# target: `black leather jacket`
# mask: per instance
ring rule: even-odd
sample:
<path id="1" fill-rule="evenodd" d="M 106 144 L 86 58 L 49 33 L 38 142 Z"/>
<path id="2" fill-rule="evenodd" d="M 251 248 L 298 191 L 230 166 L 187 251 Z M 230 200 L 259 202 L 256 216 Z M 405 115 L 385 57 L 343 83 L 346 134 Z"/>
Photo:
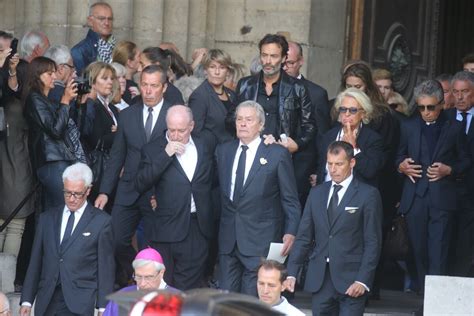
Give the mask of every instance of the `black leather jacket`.
<path id="1" fill-rule="evenodd" d="M 279 93 L 280 131 L 278 136 L 283 133 L 292 138 L 297 144 L 301 151 L 308 143 L 312 141 L 316 132 L 316 126 L 309 93 L 303 83 L 281 71 L 280 73 L 281 79 L 279 87 L 280 87 Z M 246 77 L 240 79 L 236 91 L 239 103 L 248 100 L 257 100 L 259 85 L 261 81 L 262 71 L 260 74 Z"/>
<path id="2" fill-rule="evenodd" d="M 66 145 L 64 140 L 66 136 L 67 126 L 69 118 L 69 105 L 65 105 L 61 104 L 59 107 L 42 94 L 35 92 L 31 92 L 26 99 L 26 115 L 29 125 L 29 148 L 32 161 L 34 167 L 39 168 L 47 162 L 54 161 L 74 161 L 75 157 Z"/>

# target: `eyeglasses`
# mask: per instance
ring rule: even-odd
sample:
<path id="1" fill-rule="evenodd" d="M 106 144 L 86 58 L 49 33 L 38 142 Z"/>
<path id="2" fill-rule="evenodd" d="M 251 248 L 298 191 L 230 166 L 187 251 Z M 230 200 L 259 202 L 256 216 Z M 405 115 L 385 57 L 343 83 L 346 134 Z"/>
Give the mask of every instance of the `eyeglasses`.
<path id="1" fill-rule="evenodd" d="M 349 108 L 345 107 L 340 106 L 342 107 L 339 107 L 338 112 L 341 114 L 349 112 L 352 115 L 358 114 L 356 113 L 363 110 L 358 108 L 353 107 Z"/>
<path id="2" fill-rule="evenodd" d="M 72 65 L 67 64 L 69 63 L 63 63 L 59 65 L 65 66 L 72 70 L 75 70 L 75 67 Z"/>
<path id="3" fill-rule="evenodd" d="M 114 18 L 112 17 L 96 16 L 92 16 L 96 19 L 103 23 L 104 22 L 107 20 L 109 22 L 113 22 Z"/>
<path id="4" fill-rule="evenodd" d="M 472 92 L 471 91 L 470 89 L 457 90 L 453 89 L 452 92 L 453 95 L 457 96 L 461 96 L 463 97 L 468 95 Z"/>
<path id="5" fill-rule="evenodd" d="M 154 275 L 139 276 L 134 274 L 132 276 L 135 282 L 139 282 L 142 281 L 148 283 L 153 281 L 160 273 L 159 272 Z"/>
<path id="6" fill-rule="evenodd" d="M 73 192 L 64 190 L 63 193 L 64 193 L 64 197 L 69 198 L 73 197 L 75 199 L 80 199 L 84 197 L 88 189 L 87 189 L 83 192 Z"/>
<path id="7" fill-rule="evenodd" d="M 435 111 L 436 107 L 436 105 L 425 105 L 427 106 L 421 105 L 417 105 L 418 110 L 421 112 L 427 111 L 426 110 L 431 112 Z"/>

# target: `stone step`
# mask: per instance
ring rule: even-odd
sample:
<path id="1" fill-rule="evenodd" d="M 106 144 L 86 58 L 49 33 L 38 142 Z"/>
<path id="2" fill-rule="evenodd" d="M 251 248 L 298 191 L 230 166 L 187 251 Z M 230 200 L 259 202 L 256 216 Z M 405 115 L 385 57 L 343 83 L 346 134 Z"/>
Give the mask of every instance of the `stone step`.
<path id="1" fill-rule="evenodd" d="M 4 293 L 14 292 L 14 282 L 16 270 L 16 256 L 10 254 L 4 253 L 0 253 L 0 290 Z"/>
<path id="2" fill-rule="evenodd" d="M 437 276 L 427 275 L 425 281 L 425 288 L 424 309 L 425 315 L 474 315 L 474 278 L 459 277 Z"/>
<path id="3" fill-rule="evenodd" d="M 11 312 L 12 315 L 19 315 L 20 303 L 21 294 L 19 293 L 7 293 L 6 295 L 9 300 Z M 34 313 L 30 314 L 33 315 L 33 314 Z"/>

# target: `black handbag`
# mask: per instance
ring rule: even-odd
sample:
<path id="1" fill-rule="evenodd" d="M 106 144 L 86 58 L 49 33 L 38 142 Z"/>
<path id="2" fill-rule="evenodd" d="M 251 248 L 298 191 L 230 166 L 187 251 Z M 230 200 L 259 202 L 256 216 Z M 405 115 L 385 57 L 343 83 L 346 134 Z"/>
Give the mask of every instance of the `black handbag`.
<path id="1" fill-rule="evenodd" d="M 408 260 L 411 256 L 411 244 L 408 231 L 408 226 L 404 214 L 399 214 L 392 220 L 392 224 L 390 229 L 387 233 L 385 240 L 383 252 L 386 257 L 391 259 L 403 261 Z"/>
<path id="2" fill-rule="evenodd" d="M 94 187 L 98 187 L 102 178 L 107 162 L 110 157 L 108 151 L 104 149 L 102 140 L 99 140 L 96 145 L 95 149 L 90 153 L 90 166 L 93 173 L 93 183 Z"/>

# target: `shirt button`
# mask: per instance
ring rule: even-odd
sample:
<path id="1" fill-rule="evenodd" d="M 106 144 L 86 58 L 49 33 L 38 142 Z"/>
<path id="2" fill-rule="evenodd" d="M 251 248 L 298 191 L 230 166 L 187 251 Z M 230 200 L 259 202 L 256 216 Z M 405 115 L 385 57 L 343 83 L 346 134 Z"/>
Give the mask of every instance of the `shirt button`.
<path id="1" fill-rule="evenodd" d="M 330 235 L 329 234 L 329 238 L 332 238 L 334 236 Z"/>
<path id="2" fill-rule="evenodd" d="M 270 113 L 265 113 L 266 116 L 270 115 L 268 114 Z"/>
<path id="3" fill-rule="evenodd" d="M 63 262 L 64 260 L 62 258 L 58 261 Z"/>

